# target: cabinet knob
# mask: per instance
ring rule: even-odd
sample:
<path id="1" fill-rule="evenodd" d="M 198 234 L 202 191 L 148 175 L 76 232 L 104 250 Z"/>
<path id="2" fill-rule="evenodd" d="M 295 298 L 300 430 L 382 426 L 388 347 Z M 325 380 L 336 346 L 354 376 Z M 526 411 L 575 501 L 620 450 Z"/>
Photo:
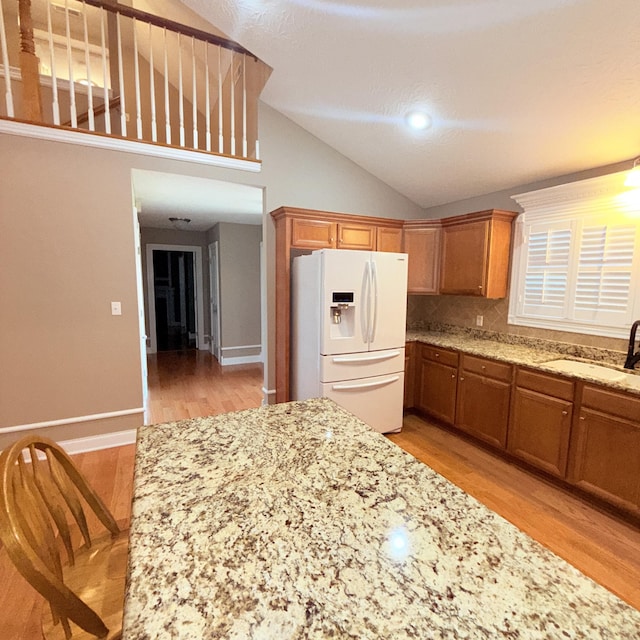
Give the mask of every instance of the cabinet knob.
<path id="1" fill-rule="evenodd" d="M 484 366 L 483 364 L 481 367 L 482 370 L 485 370 L 486 368 L 485 364 Z"/>
<path id="2" fill-rule="evenodd" d="M 584 416 L 580 416 L 579 420 L 580 419 L 582 421 L 586 420 L 585 419 L 585 418 Z"/>
<path id="3" fill-rule="evenodd" d="M 464 377 L 460 377 L 460 381 L 464 381 Z"/>
<path id="4" fill-rule="evenodd" d="M 567 410 L 563 410 L 562 413 L 562 415 L 566 416 L 568 415 L 568 411 Z"/>
<path id="5" fill-rule="evenodd" d="M 456 378 L 456 374 L 451 374 L 451 378 L 454 379 Z"/>
<path id="6" fill-rule="evenodd" d="M 435 355 L 436 358 L 438 358 L 440 354 L 436 352 Z"/>

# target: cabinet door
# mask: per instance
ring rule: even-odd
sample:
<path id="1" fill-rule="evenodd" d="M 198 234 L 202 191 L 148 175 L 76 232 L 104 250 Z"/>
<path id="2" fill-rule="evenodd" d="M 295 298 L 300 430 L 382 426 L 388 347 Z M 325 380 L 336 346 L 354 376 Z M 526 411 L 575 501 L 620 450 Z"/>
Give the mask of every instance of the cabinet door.
<path id="1" fill-rule="evenodd" d="M 435 362 L 426 358 L 420 358 L 420 365 L 419 386 L 417 390 L 417 400 L 418 408 L 448 424 L 453 424 L 455 415 L 457 376 L 457 369 L 439 362 Z"/>
<path id="2" fill-rule="evenodd" d="M 402 229 L 398 228 L 378 227 L 376 233 L 376 251 L 391 252 L 397 253 L 402 251 Z"/>
<path id="3" fill-rule="evenodd" d="M 511 383 L 500 380 L 496 380 L 470 371 L 463 371 L 460 376 L 458 386 L 455 426 L 497 447 L 505 448 L 509 416 L 509 410 Z"/>
<path id="4" fill-rule="evenodd" d="M 516 456 L 545 471 L 559 477 L 565 477 L 572 416 L 573 403 L 528 389 L 516 387 L 508 436 L 508 450 Z"/>
<path id="5" fill-rule="evenodd" d="M 413 408 L 414 404 L 415 372 L 415 356 L 416 346 L 414 342 L 408 342 L 405 346 L 405 376 L 404 399 L 403 405 L 405 409 Z"/>
<path id="6" fill-rule="evenodd" d="M 571 440 L 569 471 L 569 480 L 581 488 L 627 510 L 640 512 L 640 424 L 592 409 L 582 407 Z"/>
<path id="7" fill-rule="evenodd" d="M 291 240 L 291 247 L 296 248 L 306 248 L 311 249 L 334 248 L 336 245 L 336 223 L 320 220 L 298 219 L 292 219 Z"/>
<path id="8" fill-rule="evenodd" d="M 404 252 L 409 254 L 408 275 L 408 293 L 415 294 L 434 294 L 438 292 L 440 241 L 440 228 L 431 228 L 427 229 L 405 229 L 403 243 Z"/>
<path id="9" fill-rule="evenodd" d="M 449 294 L 472 295 L 483 296 L 485 292 L 487 270 L 489 221 L 478 221 L 442 228 L 442 252 L 440 286 L 440 293 Z"/>
<path id="10" fill-rule="evenodd" d="M 376 236 L 376 227 L 354 223 L 337 223 L 337 230 L 338 234 L 337 241 L 337 248 L 342 249 L 369 250 L 375 250 Z"/>

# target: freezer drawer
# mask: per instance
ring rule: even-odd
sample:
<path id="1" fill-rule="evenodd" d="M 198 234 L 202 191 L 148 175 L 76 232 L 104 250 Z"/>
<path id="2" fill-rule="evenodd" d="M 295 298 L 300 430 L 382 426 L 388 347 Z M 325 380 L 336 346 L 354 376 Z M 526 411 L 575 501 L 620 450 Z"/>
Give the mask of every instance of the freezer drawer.
<path id="1" fill-rule="evenodd" d="M 320 382 L 332 382 L 385 375 L 404 371 L 405 351 L 403 347 L 395 349 L 336 355 L 320 356 Z"/>
<path id="2" fill-rule="evenodd" d="M 404 386 L 404 372 L 340 382 L 322 383 L 322 395 L 331 399 L 372 427 L 376 431 L 383 433 L 400 431 L 402 427 Z"/>

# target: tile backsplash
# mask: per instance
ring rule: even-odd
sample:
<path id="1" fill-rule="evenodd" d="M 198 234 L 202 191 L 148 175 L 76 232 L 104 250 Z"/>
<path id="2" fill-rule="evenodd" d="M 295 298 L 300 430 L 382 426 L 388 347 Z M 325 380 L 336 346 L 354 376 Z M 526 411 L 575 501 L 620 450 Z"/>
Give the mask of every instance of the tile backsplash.
<path id="1" fill-rule="evenodd" d="M 481 330 L 506 334 L 538 338 L 579 345 L 626 352 L 627 340 L 566 332 L 511 325 L 508 324 L 508 299 L 491 300 L 467 296 L 424 296 L 408 295 L 407 323 L 408 329 L 423 329 L 431 323 L 435 323 L 476 329 L 476 316 L 483 315 L 483 325 Z"/>

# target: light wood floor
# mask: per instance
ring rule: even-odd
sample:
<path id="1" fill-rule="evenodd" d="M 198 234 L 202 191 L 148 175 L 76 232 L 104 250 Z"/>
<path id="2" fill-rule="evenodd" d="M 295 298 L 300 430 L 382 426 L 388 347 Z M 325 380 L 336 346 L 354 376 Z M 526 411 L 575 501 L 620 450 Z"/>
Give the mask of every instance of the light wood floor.
<path id="1" fill-rule="evenodd" d="M 640 610 L 640 530 L 597 509 L 446 430 L 428 423 L 415 416 L 406 416 L 402 433 L 390 435 L 390 439 L 597 581 Z M 211 384 L 204 372 L 216 370 L 211 362 L 168 357 L 151 365 L 156 368 L 150 374 L 151 422 L 195 417 L 196 407 L 213 408 L 218 413 L 231 403 L 238 409 L 258 406 L 260 400 L 247 380 L 254 376 L 262 383 L 261 373 L 247 369 L 220 373 L 224 382 Z M 106 501 L 119 521 L 129 522 L 134 450 L 134 445 L 78 455 L 74 458 L 89 481 Z M 41 601 L 13 568 L 4 551 L 0 552 L 0 640 L 35 640 L 40 637 L 39 624 Z M 216 399 L 209 399 L 208 391 L 215 389 Z M 224 387 L 227 397 L 218 396 Z"/>
<path id="2" fill-rule="evenodd" d="M 263 369 L 262 364 L 231 365 L 222 367 L 212 355 L 203 351 L 188 351 L 160 352 L 148 357 L 148 376 L 149 394 L 145 416 L 145 425 L 217 414 L 259 407 L 262 401 Z"/>

